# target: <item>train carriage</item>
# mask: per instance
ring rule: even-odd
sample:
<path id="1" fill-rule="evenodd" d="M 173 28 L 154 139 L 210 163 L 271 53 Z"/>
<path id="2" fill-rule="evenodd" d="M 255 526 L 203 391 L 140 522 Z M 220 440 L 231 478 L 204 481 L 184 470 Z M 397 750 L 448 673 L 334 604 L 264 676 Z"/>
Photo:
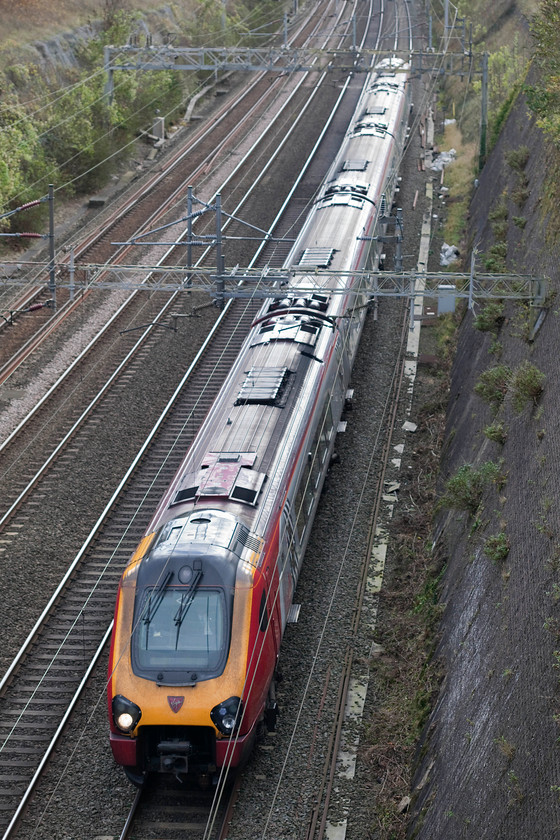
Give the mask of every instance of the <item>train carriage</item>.
<path id="1" fill-rule="evenodd" d="M 313 518 L 332 454 L 369 295 L 352 273 L 378 258 L 369 245 L 392 198 L 405 136 L 408 111 L 407 66 L 395 59 L 381 63 L 368 80 L 345 140 L 285 265 L 297 267 L 303 289 L 316 288 L 299 294 L 295 286 L 285 298 L 269 299 L 260 310 L 228 377 L 122 577 L 117 598 L 109 667 L 108 694 L 111 744 L 114 757 L 136 784 L 152 771 L 209 778 L 220 768 L 240 765 L 265 727 L 273 727 L 276 719 L 275 674 L 279 651 Z"/>

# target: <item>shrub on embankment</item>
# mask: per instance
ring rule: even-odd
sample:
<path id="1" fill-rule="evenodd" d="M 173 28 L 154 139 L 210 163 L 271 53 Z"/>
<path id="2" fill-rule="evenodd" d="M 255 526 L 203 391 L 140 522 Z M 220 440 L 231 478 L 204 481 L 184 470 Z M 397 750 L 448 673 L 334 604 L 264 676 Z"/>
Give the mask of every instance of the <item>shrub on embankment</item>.
<path id="1" fill-rule="evenodd" d="M 121 14 L 115 17 L 110 25 L 88 28 L 89 38 L 76 39 L 69 66 L 53 68 L 51 78 L 40 65 L 18 61 L 14 51 L 3 52 L 3 80 L 4 94 L 0 117 L 0 209 L 4 212 L 46 194 L 49 183 L 64 187 L 65 194 L 86 193 L 102 186 L 115 166 L 117 157 L 125 155 L 139 127 L 148 127 L 157 106 L 172 116 L 185 94 L 177 71 L 139 74 L 126 70 L 117 76 L 112 103 L 104 93 L 103 48 L 105 44 L 125 44 L 138 16 Z M 41 211 L 30 211 L 10 217 L 3 227 L 14 231 L 31 229 L 47 214 L 44 204 Z"/>

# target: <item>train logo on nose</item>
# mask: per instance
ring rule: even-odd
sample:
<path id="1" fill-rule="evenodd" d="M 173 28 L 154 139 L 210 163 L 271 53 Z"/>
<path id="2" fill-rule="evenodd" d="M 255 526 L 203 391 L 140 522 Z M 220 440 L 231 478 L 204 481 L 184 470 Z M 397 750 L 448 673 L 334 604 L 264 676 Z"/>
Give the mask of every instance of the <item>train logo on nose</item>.
<path id="1" fill-rule="evenodd" d="M 167 698 L 169 705 L 171 709 L 174 713 L 178 713 L 182 706 L 184 701 L 184 696 L 168 696 Z"/>

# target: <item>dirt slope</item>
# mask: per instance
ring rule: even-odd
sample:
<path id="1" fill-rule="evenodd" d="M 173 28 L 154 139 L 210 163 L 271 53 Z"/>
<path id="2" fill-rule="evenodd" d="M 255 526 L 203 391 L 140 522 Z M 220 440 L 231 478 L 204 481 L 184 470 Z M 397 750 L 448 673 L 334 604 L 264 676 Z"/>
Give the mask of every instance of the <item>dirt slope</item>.
<path id="1" fill-rule="evenodd" d="M 0 0 L 0 17 L 2 24 L 2 33 L 0 37 L 0 49 L 7 44 L 26 43 L 35 39 L 43 40 L 50 37 L 102 18 L 109 13 L 121 9 L 147 11 L 162 8 L 165 4 L 160 0 L 81 0 L 77 2 L 73 0 L 18 0 L 14 3 L 10 0 Z"/>

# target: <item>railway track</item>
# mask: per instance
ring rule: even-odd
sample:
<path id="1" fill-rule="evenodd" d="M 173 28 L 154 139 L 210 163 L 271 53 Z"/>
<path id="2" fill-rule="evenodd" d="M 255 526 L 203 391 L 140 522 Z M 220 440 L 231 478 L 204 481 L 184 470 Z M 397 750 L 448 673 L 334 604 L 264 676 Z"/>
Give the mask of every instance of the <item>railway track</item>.
<path id="1" fill-rule="evenodd" d="M 383 438 L 379 452 L 376 447 L 375 472 L 375 495 L 365 550 L 360 559 L 360 568 L 348 644 L 346 648 L 343 665 L 338 678 L 335 707 L 320 781 L 315 790 L 315 802 L 311 810 L 303 836 L 305 840 L 320 840 L 324 837 L 329 815 L 340 762 L 340 752 L 348 708 L 348 701 L 351 682 L 355 674 L 355 659 L 359 636 L 362 632 L 363 609 L 372 575 L 376 571 L 372 562 L 373 547 L 378 539 L 379 516 L 386 489 L 385 478 L 391 455 L 396 421 L 401 401 L 401 394 L 404 377 L 404 356 L 409 326 L 408 312 L 403 304 L 400 316 L 401 321 L 399 349 L 395 356 L 395 365 L 380 424 Z M 367 467 L 364 481 L 369 481 L 373 465 L 373 460 Z M 324 693 L 326 694 L 331 675 L 328 671 L 324 685 Z M 353 745 L 355 736 L 351 734 L 348 740 Z"/>
<path id="2" fill-rule="evenodd" d="M 73 403 L 71 416 L 82 418 L 89 402 L 96 400 L 95 391 L 96 382 L 102 382 L 102 375 L 92 376 L 87 390 L 82 387 L 84 381 L 99 364 L 99 352 L 103 353 L 103 368 L 118 370 L 131 358 L 132 334 L 127 338 L 121 335 L 125 327 L 129 329 L 142 322 L 164 324 L 164 315 L 173 305 L 173 297 L 166 306 L 160 304 L 160 298 L 151 299 L 139 292 L 130 296 L 71 366 L 32 411 L 27 412 L 24 424 L 20 424 L 14 433 L 10 434 L 0 448 L 4 485 L 3 510 L 0 506 L 0 524 L 5 521 L 5 517 L 16 509 L 27 485 L 26 477 L 32 472 L 28 465 L 23 473 L 19 461 L 23 437 L 27 441 L 36 441 L 37 429 L 49 428 L 49 434 L 53 435 L 53 401 L 57 400 L 59 404 L 66 404 L 66 395 L 76 394 L 78 382 L 81 404 Z M 256 141 L 252 141 L 246 149 L 242 159 L 221 188 L 230 202 L 239 195 L 238 211 L 247 200 L 246 184 L 251 183 L 253 188 L 263 177 L 255 179 L 254 158 L 263 156 Z M 278 157 L 285 131 L 282 124 L 266 132 L 265 142 L 267 147 L 275 150 L 269 157 L 269 163 Z M 266 224 L 277 207 L 281 196 L 280 191 L 275 202 L 267 202 L 266 211 L 258 213 L 260 225 Z M 300 97 L 291 103 L 289 120 L 293 119 L 294 108 L 299 120 L 305 116 L 305 108 Z M 247 252 L 247 245 L 242 241 L 231 246 L 231 254 L 235 259 Z M 170 246 L 161 261 L 177 264 L 176 250 Z M 276 258 L 289 248 L 289 238 L 282 246 L 276 246 Z M 61 436 L 64 442 L 77 426 L 74 422 L 67 431 L 62 429 Z M 307 196 L 299 198 L 300 208 L 312 197 L 308 190 Z M 279 237 L 289 234 L 290 228 L 285 226 Z M 54 437 L 51 437 L 53 452 L 58 452 Z M 45 444 L 39 441 L 40 453 Z M 110 354 L 103 349 L 110 346 Z M 18 477 L 14 482 L 13 477 L 17 472 Z M 18 356 L 16 365 L 22 360 Z M 151 333 L 147 329 L 146 338 Z"/>
<path id="3" fill-rule="evenodd" d="M 215 809 L 216 792 L 213 787 L 204 791 L 199 788 L 189 788 L 179 782 L 173 780 L 165 782 L 155 782 L 137 792 L 122 831 L 119 836 L 119 840 L 149 840 L 155 836 L 160 840 L 179 840 L 186 837 L 197 840 L 225 840 L 231 808 L 235 798 L 236 784 L 229 784 Z M 208 831 L 208 814 L 215 810 L 213 830 Z"/>
<path id="4" fill-rule="evenodd" d="M 301 627 L 293 631 L 297 644 L 287 633 L 279 667 L 289 674 L 291 695 L 287 699 L 281 690 L 278 700 L 283 710 L 280 730 L 263 761 L 258 755 L 250 770 L 251 794 L 244 794 L 227 836 L 235 840 L 249 836 L 263 840 L 278 836 L 288 836 L 304 840 L 321 840 L 326 837 L 344 838 L 352 804 L 352 775 L 358 753 L 359 720 L 354 715 L 355 706 L 363 708 L 367 691 L 367 671 L 375 630 L 377 588 L 383 573 L 372 546 L 379 541 L 380 507 L 388 506 L 385 476 L 391 457 L 404 370 L 403 353 L 409 324 L 406 313 L 400 312 L 400 337 L 387 335 L 387 317 L 394 324 L 398 305 L 384 303 L 384 340 L 394 355 L 392 366 L 380 346 L 370 360 L 379 374 L 368 379 L 370 388 L 379 390 L 385 405 L 373 423 L 362 413 L 350 417 L 349 423 L 360 423 L 360 433 L 351 435 L 352 442 L 340 448 L 341 459 L 353 460 L 353 447 L 362 451 L 363 461 L 355 460 L 355 476 L 348 471 L 337 480 L 338 490 L 331 494 L 328 487 L 324 504 L 329 513 L 319 515 L 298 588 L 297 600 L 302 602 Z M 342 501 L 342 497 L 353 499 L 353 512 Z M 368 517 L 367 535 L 360 522 Z M 329 517 L 337 523 L 329 528 Z M 350 835 L 356 838 L 367 834 Z"/>
<path id="5" fill-rule="evenodd" d="M 88 392 L 82 387 L 92 369 L 100 364 L 96 344 L 102 343 L 103 347 L 110 346 L 114 361 L 107 357 L 102 364 L 118 370 L 127 356 L 131 342 L 120 335 L 124 327 L 131 328 L 141 316 L 147 322 L 161 323 L 163 316 L 151 300 L 142 295 L 138 298 L 133 294 L 91 342 L 87 348 L 32 410 L 25 410 L 25 424 L 18 425 L 15 433 L 9 434 L 0 448 L 4 481 L 3 508 L 4 517 L 17 504 L 26 484 L 25 478 L 32 472 L 28 465 L 22 472 L 18 456 L 22 448 L 28 449 L 27 441 L 38 442 L 35 430 L 49 428 L 53 450 L 57 452 L 56 437 L 53 433 L 53 416 L 59 417 L 59 412 L 52 410 L 53 399 L 65 404 L 64 393 L 71 395 L 77 390 L 75 382 L 79 383 L 83 403 L 72 407 L 72 416 L 81 416 L 89 394 L 93 395 L 96 378 L 92 376 Z M 247 180 L 254 182 L 254 151 L 258 146 L 253 142 L 246 149 L 242 160 L 227 181 L 227 194 L 231 198 L 240 194 Z M 285 131 L 281 125 L 266 133 L 266 145 L 276 149 L 275 155 L 270 154 L 270 160 L 277 156 Z M 270 217 L 278 203 L 268 201 L 265 213 L 258 212 L 260 225 L 266 222 L 266 214 Z M 291 105 L 290 120 L 295 109 L 301 119 L 305 111 L 297 98 Z M 176 263 L 175 253 L 171 247 L 164 260 Z M 236 258 L 245 245 L 241 244 L 236 248 L 235 243 L 230 252 Z M 9 368 L 22 363 L 19 355 Z M 63 429 L 60 434 L 63 439 L 69 433 Z M 51 321 L 49 329 L 53 331 L 56 325 Z M 284 245 L 284 251 L 289 247 L 289 240 Z M 18 477 L 14 483 L 12 479 L 17 472 Z M 36 345 L 43 339 L 36 337 Z M 307 195 L 306 201 L 311 200 L 311 195 Z M 9 450 L 17 454 L 12 456 Z M 99 307 L 99 297 L 96 302 Z"/>
<path id="6" fill-rule="evenodd" d="M 97 522 L 88 539 L 0 684 L 2 712 L 0 727 L 0 776 L 6 781 L 0 792 L 0 821 L 16 811 L 38 767 L 41 750 L 28 744 L 49 744 L 63 709 L 68 709 L 93 657 L 106 640 L 106 632 L 111 622 L 114 595 L 123 567 L 148 524 L 152 511 L 168 484 L 236 356 L 246 331 L 257 309 L 257 304 L 231 306 L 197 361 L 196 368 L 189 372 L 153 435 L 149 448 L 142 452 L 114 495 L 110 508 Z M 18 766 L 18 776 L 10 777 L 10 767 Z M 0 823 L 0 829 L 9 830 L 9 823 Z M 49 481 L 57 482 L 54 472 Z"/>
<path id="7" fill-rule="evenodd" d="M 38 662 L 47 661 L 47 670 L 28 671 L 29 653 L 25 653 L 25 674 L 19 675 L 17 665 L 9 671 L 1 685 L 3 706 L 13 710 L 5 717 L 9 726 L 0 732 L 0 745 L 12 739 L 16 748 L 12 756 L 5 752 L 7 763 L 3 765 L 4 749 L 0 751 L 0 775 L 10 777 L 10 768 L 18 766 L 18 773 L 11 781 L 15 784 L 0 805 L 0 816 L 11 813 L 15 800 L 20 799 L 24 782 L 33 772 L 33 761 L 37 770 L 37 748 L 26 753 L 20 746 L 32 742 L 47 743 L 47 731 L 60 716 L 57 710 L 68 708 L 71 702 L 63 687 L 77 680 L 77 662 L 83 666 L 96 649 L 94 639 L 99 639 L 103 623 L 101 614 L 107 622 L 107 604 L 112 607 L 117 580 L 123 565 L 136 543 L 145 523 L 142 519 L 142 507 L 151 512 L 174 471 L 173 465 L 164 453 L 169 445 L 169 439 L 160 451 L 155 441 L 149 455 L 142 455 L 146 463 L 153 462 L 166 465 L 156 476 L 150 474 L 143 460 L 137 473 L 126 480 L 126 495 L 119 499 L 119 508 L 125 519 L 108 520 L 103 527 L 103 537 L 92 531 L 90 548 L 84 551 L 84 561 L 90 564 L 70 573 L 79 581 L 75 592 L 56 595 L 52 615 L 60 616 L 60 627 L 50 640 L 47 636 L 38 636 L 38 629 L 30 634 L 29 644 L 41 653 Z M 169 415 L 170 436 L 178 443 L 178 453 L 183 452 L 208 406 L 196 398 L 195 404 L 186 402 L 179 407 L 174 422 Z M 284 218 L 285 229 L 290 229 L 300 218 L 301 210 L 313 192 L 312 179 L 304 185 L 309 194 L 300 193 Z M 194 386 L 195 393 L 205 388 L 210 375 L 208 369 Z M 225 329 L 228 334 L 239 321 L 239 313 L 233 305 L 230 309 L 233 319 Z M 100 414 L 95 424 L 99 430 L 112 422 Z M 224 362 L 226 372 L 230 362 L 223 347 L 217 354 Z M 209 357 L 207 363 L 212 371 L 219 361 Z M 193 419 L 188 429 L 183 430 L 185 416 Z M 56 665 L 51 662 L 50 650 L 57 650 Z M 44 485 L 43 496 L 57 491 Z M 75 451 L 62 456 L 68 461 L 75 458 Z M 135 373 L 131 366 L 127 376 L 134 379 Z M 16 825 L 19 815 L 17 811 L 11 827 Z M 56 489 L 57 479 L 53 472 L 52 481 Z M 278 249 L 276 256 L 281 262 L 282 255 Z M 249 321 L 255 310 L 246 313 Z M 89 435 L 95 436 L 95 425 Z M 12 831 L 7 826 L 5 837 Z M 49 708 L 49 715 L 41 714 Z"/>

